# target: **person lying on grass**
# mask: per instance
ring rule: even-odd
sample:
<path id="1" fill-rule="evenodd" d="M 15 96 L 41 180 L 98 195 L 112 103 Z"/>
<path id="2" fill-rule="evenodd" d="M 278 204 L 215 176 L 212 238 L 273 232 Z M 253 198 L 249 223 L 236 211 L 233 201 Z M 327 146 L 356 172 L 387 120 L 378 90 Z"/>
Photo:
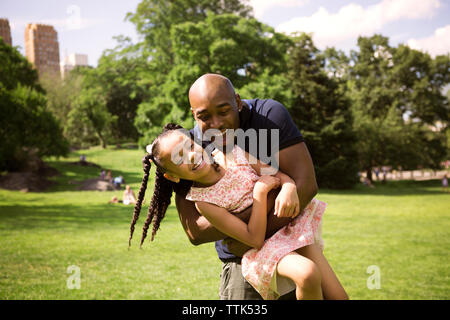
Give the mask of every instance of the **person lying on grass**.
<path id="1" fill-rule="evenodd" d="M 210 155 L 194 141 L 187 131 L 183 131 L 181 126 L 169 124 L 164 127 L 163 131 L 147 149 L 148 154 L 143 159 L 144 175 L 130 228 L 129 246 L 139 216 L 148 181 L 151 162 L 156 165 L 155 187 L 147 218 L 144 224 L 140 247 L 146 238 L 149 226 L 153 221 L 152 241 L 171 201 L 172 192 L 185 195 L 186 199 L 194 201 L 198 211 L 205 217 L 220 231 L 254 248 L 245 253 L 242 262 L 242 271 L 245 278 L 259 293 L 265 299 L 275 299 L 295 288 L 297 299 L 323 299 L 322 287 L 332 290 L 344 290 L 331 269 L 324 268 L 299 254 L 296 250 L 322 250 L 321 223 L 326 204 L 314 198 L 299 217 L 299 200 L 298 199 L 294 180 L 277 169 L 273 175 L 262 174 L 269 166 L 253 158 L 236 144 L 227 156 L 216 148 Z M 291 199 L 290 210 L 275 210 L 276 215 L 292 217 L 292 222 L 265 241 L 267 217 L 267 196 L 270 191 L 281 186 L 280 193 L 289 193 L 284 199 Z M 233 215 L 252 205 L 252 213 L 248 224 Z"/>

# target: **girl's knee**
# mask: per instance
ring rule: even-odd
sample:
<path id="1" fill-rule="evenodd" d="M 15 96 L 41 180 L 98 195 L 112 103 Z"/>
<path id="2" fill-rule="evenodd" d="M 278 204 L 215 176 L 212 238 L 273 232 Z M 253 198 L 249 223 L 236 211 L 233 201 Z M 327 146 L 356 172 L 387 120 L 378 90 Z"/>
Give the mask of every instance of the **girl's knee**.
<path id="1" fill-rule="evenodd" d="M 304 272 L 304 287 L 310 288 L 314 288 L 322 286 L 321 285 L 321 274 L 319 269 L 315 263 L 311 262 L 310 264 Z"/>
<path id="2" fill-rule="evenodd" d="M 294 276 L 295 277 L 294 282 L 301 287 L 306 289 L 311 288 L 316 288 L 321 286 L 321 274 L 319 269 L 315 263 L 311 261 L 306 262 L 308 263 L 303 263 L 298 269 Z"/>

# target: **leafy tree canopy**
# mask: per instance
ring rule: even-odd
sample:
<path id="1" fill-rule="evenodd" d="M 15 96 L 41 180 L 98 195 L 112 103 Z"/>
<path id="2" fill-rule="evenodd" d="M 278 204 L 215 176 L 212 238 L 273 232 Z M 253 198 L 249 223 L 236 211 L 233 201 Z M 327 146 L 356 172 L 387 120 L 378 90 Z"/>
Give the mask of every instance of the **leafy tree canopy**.
<path id="1" fill-rule="evenodd" d="M 47 103 L 44 91 L 38 82 L 37 72 L 32 67 L 30 63 L 19 53 L 17 49 L 10 46 L 0 39 L 0 85 L 0 121 L 0 138 L 2 142 L 0 146 L 0 170 L 18 170 L 25 166 L 30 155 L 35 155 L 39 157 L 52 155 L 59 156 L 67 155 L 68 150 L 68 143 L 63 137 L 60 125 L 52 114 L 46 108 Z"/>

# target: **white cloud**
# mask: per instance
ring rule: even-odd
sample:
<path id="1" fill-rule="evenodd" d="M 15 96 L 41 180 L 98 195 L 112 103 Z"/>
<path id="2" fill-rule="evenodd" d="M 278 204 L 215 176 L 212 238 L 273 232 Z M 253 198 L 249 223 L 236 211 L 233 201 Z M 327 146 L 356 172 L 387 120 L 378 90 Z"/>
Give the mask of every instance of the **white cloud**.
<path id="1" fill-rule="evenodd" d="M 256 18 L 261 19 L 265 13 L 269 10 L 274 7 L 300 7 L 308 3 L 310 1 L 308 0 L 249 0 L 250 5 L 253 7 L 255 16 Z"/>
<path id="2" fill-rule="evenodd" d="M 425 51 L 434 57 L 434 56 L 438 55 L 449 54 L 450 52 L 450 24 L 443 27 L 436 29 L 433 35 L 431 36 L 419 39 L 411 39 L 407 41 L 408 46 L 414 49 Z"/>
<path id="3" fill-rule="evenodd" d="M 360 35 L 367 36 L 379 31 L 382 27 L 391 22 L 406 19 L 416 19 L 431 18 L 436 12 L 441 5 L 440 0 L 383 0 L 378 3 L 365 8 L 358 4 L 351 3 L 340 8 L 337 13 L 330 13 L 324 7 L 320 7 L 314 14 L 308 17 L 298 17 L 277 26 L 276 31 L 288 33 L 295 32 L 302 32 L 313 33 L 313 37 L 315 44 L 319 47 L 334 46 L 347 40 L 356 38 Z"/>

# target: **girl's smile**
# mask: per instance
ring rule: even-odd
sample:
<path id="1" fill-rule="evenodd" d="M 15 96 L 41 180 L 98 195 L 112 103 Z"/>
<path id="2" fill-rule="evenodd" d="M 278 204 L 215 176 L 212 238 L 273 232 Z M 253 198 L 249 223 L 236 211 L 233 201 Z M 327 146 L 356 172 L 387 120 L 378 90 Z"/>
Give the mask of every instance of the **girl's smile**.
<path id="1" fill-rule="evenodd" d="M 192 171 L 194 171 L 198 169 L 199 170 L 203 168 L 206 164 L 206 163 L 203 159 L 202 157 L 199 162 L 197 164 L 196 163 L 192 169 Z"/>

